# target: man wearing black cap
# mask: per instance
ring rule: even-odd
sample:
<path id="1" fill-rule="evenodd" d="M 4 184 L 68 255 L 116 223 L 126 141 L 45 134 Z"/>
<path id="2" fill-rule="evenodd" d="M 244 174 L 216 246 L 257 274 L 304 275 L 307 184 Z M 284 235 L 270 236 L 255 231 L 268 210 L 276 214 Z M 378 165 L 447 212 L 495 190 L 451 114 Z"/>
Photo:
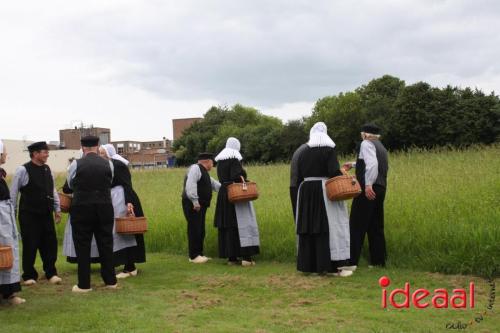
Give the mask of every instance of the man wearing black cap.
<path id="1" fill-rule="evenodd" d="M 114 213 L 111 198 L 111 189 L 113 177 L 113 164 L 98 155 L 98 147 L 99 139 L 94 136 L 87 136 L 81 139 L 82 148 L 84 156 L 80 159 L 72 162 L 68 170 L 66 191 L 73 190 L 73 198 L 70 211 L 72 230 L 78 266 L 78 284 L 73 287 L 72 291 L 76 293 L 83 293 L 91 291 L 90 277 L 91 259 L 91 247 L 92 237 L 95 237 L 100 257 L 101 269 L 101 274 L 107 289 L 116 289 L 117 285 L 113 260 L 113 237 L 112 233 L 114 222 Z"/>
<path id="2" fill-rule="evenodd" d="M 384 232 L 384 202 L 386 191 L 388 167 L 388 152 L 380 141 L 380 128 L 374 124 L 367 124 L 362 127 L 361 136 L 363 140 L 358 151 L 358 158 L 356 162 L 347 163 L 343 166 L 348 170 L 352 167 L 356 167 L 356 176 L 363 190 L 362 194 L 354 199 L 351 207 L 350 226 L 351 241 L 350 245 L 351 251 L 350 266 L 344 269 L 355 270 L 358 264 L 365 236 L 368 233 L 370 260 L 370 266 L 385 266 L 386 258 L 386 246 Z"/>
<path id="3" fill-rule="evenodd" d="M 198 163 L 190 166 L 184 180 L 184 187 L 182 195 L 182 203 L 184 214 L 188 224 L 187 226 L 189 249 L 189 261 L 193 263 L 205 263 L 210 259 L 203 255 L 203 247 L 205 235 L 205 218 L 207 209 L 210 205 L 212 195 L 212 191 L 218 191 L 220 187 L 219 182 L 210 177 L 209 172 L 214 165 L 213 154 L 209 153 L 200 153 L 198 157 Z"/>
<path id="4" fill-rule="evenodd" d="M 59 284 L 62 280 L 58 277 L 55 265 L 57 258 L 57 240 L 54 222 L 59 223 L 61 218 L 59 199 L 55 185 L 55 181 L 47 162 L 49 155 L 48 147 L 46 142 L 37 142 L 28 146 L 31 161 L 17 168 L 12 184 L 10 195 L 16 211 L 18 194 L 22 193 L 19 204 L 19 220 L 23 249 L 22 254 L 23 284 L 28 286 L 36 284 L 38 274 L 34 266 L 37 252 L 39 249 L 46 278 L 53 284 Z"/>

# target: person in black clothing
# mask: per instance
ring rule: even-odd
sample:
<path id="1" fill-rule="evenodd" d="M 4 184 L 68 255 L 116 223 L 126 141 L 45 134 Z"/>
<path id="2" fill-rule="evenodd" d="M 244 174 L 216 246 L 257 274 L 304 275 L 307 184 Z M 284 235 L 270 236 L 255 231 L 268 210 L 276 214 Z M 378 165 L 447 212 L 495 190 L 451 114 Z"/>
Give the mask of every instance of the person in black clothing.
<path id="1" fill-rule="evenodd" d="M 209 153 L 200 153 L 198 156 L 198 163 L 190 166 L 184 179 L 184 183 L 182 195 L 182 204 L 184 215 L 187 221 L 187 229 L 189 249 L 189 261 L 193 263 L 204 263 L 210 259 L 203 254 L 203 247 L 205 235 L 205 219 L 207 210 L 210 205 L 212 197 L 212 191 L 218 191 L 220 187 L 220 183 L 210 177 L 209 172 L 214 165 L 213 154 Z"/>
<path id="2" fill-rule="evenodd" d="M 18 194 L 20 191 L 21 195 L 19 206 L 19 221 L 23 248 L 22 259 L 24 285 L 35 285 L 38 278 L 38 273 L 34 267 L 37 251 L 40 251 L 46 278 L 53 284 L 59 284 L 62 280 L 57 274 L 56 265 L 58 246 L 54 222 L 59 224 L 61 217 L 59 199 L 55 185 L 54 178 L 49 167 L 46 163 L 49 156 L 48 145 L 44 142 L 37 142 L 28 146 L 31 161 L 17 168 L 12 182 L 10 195 L 16 211 Z"/>
<path id="3" fill-rule="evenodd" d="M 352 275 L 352 272 L 343 270 L 338 267 L 345 265 L 345 260 L 349 259 L 350 254 L 349 245 L 349 230 L 347 209 L 344 201 L 331 201 L 326 197 L 325 188 L 325 183 L 328 179 L 342 174 L 339 167 L 334 143 L 327 133 L 327 126 L 320 121 L 311 128 L 310 137 L 306 147 L 300 154 L 298 161 L 298 181 L 299 185 L 297 204 L 297 227 L 298 243 L 297 270 L 308 273 L 317 273 L 321 274 L 330 273 L 343 277 Z"/>
<path id="4" fill-rule="evenodd" d="M 240 153 L 240 142 L 235 138 L 229 138 L 224 149 L 219 153 L 215 159 L 217 163 L 217 173 L 221 186 L 217 198 L 217 203 L 215 213 L 215 226 L 218 230 L 219 256 L 222 258 L 228 258 L 228 264 L 232 265 L 239 264 L 243 266 L 252 266 L 256 264 L 251 257 L 260 253 L 260 244 L 258 228 L 253 207 L 252 202 L 247 202 L 234 204 L 229 201 L 228 196 L 227 186 L 235 182 L 242 182 L 242 177 L 246 181 L 247 175 L 241 164 L 242 157 Z M 240 219 L 248 222 L 247 227 L 239 229 Z M 238 258 L 242 258 L 241 263 Z"/>
<path id="5" fill-rule="evenodd" d="M 297 199 L 299 183 L 298 180 L 298 166 L 300 154 L 308 147 L 307 144 L 303 144 L 297 148 L 292 157 L 290 164 L 290 196 L 293 215 L 294 217 L 294 222 L 296 219 Z"/>
<path id="6" fill-rule="evenodd" d="M 387 185 L 388 163 L 388 154 L 386 149 L 380 141 L 380 133 L 381 129 L 375 124 L 367 124 L 362 127 L 361 136 L 363 140 L 359 147 L 357 161 L 344 164 L 345 169 L 356 168 L 356 176 L 362 188 L 363 192 L 357 197 L 353 201 L 351 208 L 350 224 L 351 240 L 351 257 L 349 266 L 345 269 L 355 270 L 358 265 L 364 241 L 365 235 L 368 234 L 369 249 L 370 255 L 370 266 L 385 266 L 387 256 L 384 229 L 384 203 Z"/>
<path id="7" fill-rule="evenodd" d="M 3 142 L 0 139 L 0 244 L 11 248 L 13 257 L 13 265 L 11 269 L 0 270 L 0 294 L 1 298 L 11 304 L 15 305 L 24 303 L 25 299 L 19 297 L 15 294 L 21 291 L 19 264 L 19 242 L 13 206 L 10 200 L 10 194 L 8 186 L 5 180 L 6 176 L 5 170 L 1 168 L 1 165 L 5 163 L 7 155 Z"/>
<path id="8" fill-rule="evenodd" d="M 124 190 L 125 204 L 126 202 L 128 212 L 138 217 L 143 217 L 144 215 L 143 209 L 139 198 L 132 186 L 131 174 L 128 166 L 129 162 L 123 157 L 116 153 L 116 150 L 112 144 L 107 144 L 102 146 L 105 157 L 113 163 L 114 169 L 114 177 L 112 187 L 122 186 Z M 117 274 L 117 278 L 126 278 L 132 276 L 136 276 L 138 272 L 135 263 L 146 263 L 144 236 L 141 234 L 135 234 L 135 238 L 137 245 L 119 250 L 114 253 L 114 266 L 124 265 L 123 270 Z"/>
<path id="9" fill-rule="evenodd" d="M 91 245 L 92 237 L 95 237 L 100 256 L 101 268 L 101 275 L 107 289 L 116 289 L 117 283 L 113 261 L 113 237 L 112 233 L 114 222 L 114 213 L 111 198 L 111 188 L 113 180 L 113 163 L 105 160 L 98 155 L 98 137 L 88 136 L 81 139 L 84 157 L 71 163 L 68 171 L 67 182 L 68 186 L 73 192 L 73 198 L 70 209 L 70 213 L 72 221 L 72 232 L 78 263 L 78 284 L 73 287 L 72 292 L 82 293 L 91 291 L 90 277 L 91 255 Z"/>

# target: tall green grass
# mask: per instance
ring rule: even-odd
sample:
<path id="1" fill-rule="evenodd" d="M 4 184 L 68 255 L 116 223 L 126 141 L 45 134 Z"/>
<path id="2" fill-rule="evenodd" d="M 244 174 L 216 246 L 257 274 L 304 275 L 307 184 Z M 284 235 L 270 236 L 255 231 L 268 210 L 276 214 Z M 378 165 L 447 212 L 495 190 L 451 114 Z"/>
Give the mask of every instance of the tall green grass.
<path id="1" fill-rule="evenodd" d="M 500 271 L 500 145 L 485 147 L 474 147 L 464 150 L 416 150 L 391 154 L 388 187 L 385 208 L 385 230 L 389 257 L 388 264 L 395 267 L 401 267 L 448 273 L 458 273 L 484 275 L 498 275 Z M 186 222 L 181 207 L 181 192 L 185 169 L 174 169 L 133 171 L 133 184 L 140 197 L 150 224 L 150 231 L 145 235 L 148 251 L 165 251 L 178 254 L 187 254 Z M 295 240 L 294 225 L 289 196 L 289 166 L 284 164 L 263 166 L 247 166 L 249 178 L 258 183 L 261 195 L 255 204 L 261 237 L 261 259 L 292 262 L 295 258 Z M 217 256 L 217 239 L 216 230 L 213 226 L 214 202 L 207 215 L 206 255 Z M 57 228 L 62 239 L 63 224 Z M 57 181 L 62 182 L 62 175 Z"/>

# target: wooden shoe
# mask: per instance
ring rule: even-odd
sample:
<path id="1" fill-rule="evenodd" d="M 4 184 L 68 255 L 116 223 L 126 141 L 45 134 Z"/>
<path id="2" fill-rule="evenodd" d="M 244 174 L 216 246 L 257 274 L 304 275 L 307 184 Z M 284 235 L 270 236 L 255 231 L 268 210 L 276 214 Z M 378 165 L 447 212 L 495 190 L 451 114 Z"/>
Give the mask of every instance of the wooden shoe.
<path id="1" fill-rule="evenodd" d="M 72 288 L 72 292 L 75 293 L 87 293 L 91 291 L 93 290 L 91 288 L 87 289 L 82 289 L 77 286 L 79 285 L 74 285 Z"/>
<path id="2" fill-rule="evenodd" d="M 255 266 L 255 262 L 254 261 L 250 261 L 242 260 L 241 265 L 242 266 L 244 267 Z"/>
<path id="3" fill-rule="evenodd" d="M 117 274 L 116 273 L 116 278 L 119 279 L 123 279 L 127 278 L 131 276 L 130 272 L 121 272 Z"/>
<path id="4" fill-rule="evenodd" d="M 344 277 L 348 277 L 352 275 L 353 275 L 353 271 L 345 270 L 341 270 L 340 272 L 334 273 L 333 272 L 333 276 Z"/>
<path id="5" fill-rule="evenodd" d="M 49 280 L 49 283 L 54 284 L 60 284 L 62 281 L 62 279 L 56 275 L 52 276 Z"/>
<path id="6" fill-rule="evenodd" d="M 7 302 L 11 305 L 17 305 L 22 304 L 26 302 L 26 300 L 20 297 L 16 296 L 12 296 L 8 298 Z"/>
<path id="7" fill-rule="evenodd" d="M 352 272 L 356 271 L 357 267 L 357 265 L 354 265 L 350 266 L 346 266 L 338 267 L 339 270 L 341 270 L 354 271 Z"/>
<path id="8" fill-rule="evenodd" d="M 197 257 L 193 259 L 189 259 L 189 262 L 198 264 L 202 264 L 207 262 L 209 260 L 206 257 L 198 256 Z"/>
<path id="9" fill-rule="evenodd" d="M 32 286 L 36 284 L 37 283 L 36 280 L 32 279 L 28 279 L 28 280 L 23 281 L 22 285 L 25 286 Z"/>

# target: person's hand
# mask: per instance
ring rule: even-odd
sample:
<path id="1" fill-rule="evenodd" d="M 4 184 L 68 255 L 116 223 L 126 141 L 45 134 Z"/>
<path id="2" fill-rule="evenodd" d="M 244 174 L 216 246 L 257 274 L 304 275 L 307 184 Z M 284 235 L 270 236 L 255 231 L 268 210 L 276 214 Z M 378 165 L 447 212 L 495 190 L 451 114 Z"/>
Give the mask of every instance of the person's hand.
<path id="1" fill-rule="evenodd" d="M 134 207 L 132 203 L 127 203 L 127 213 L 130 215 L 134 215 Z"/>
<path id="2" fill-rule="evenodd" d="M 346 162 L 348 163 L 343 164 L 343 168 L 347 171 L 349 171 L 352 167 L 352 163 L 350 162 Z"/>
<path id="3" fill-rule="evenodd" d="M 373 189 L 371 185 L 367 185 L 366 187 L 365 185 L 365 196 L 370 200 L 375 200 L 376 196 L 376 194 Z"/>
<path id="4" fill-rule="evenodd" d="M 54 213 L 55 217 L 55 223 L 58 224 L 61 222 L 61 212 L 56 212 Z"/>
<path id="5" fill-rule="evenodd" d="M 193 210 L 197 212 L 199 212 L 201 208 L 200 204 L 193 204 Z"/>

